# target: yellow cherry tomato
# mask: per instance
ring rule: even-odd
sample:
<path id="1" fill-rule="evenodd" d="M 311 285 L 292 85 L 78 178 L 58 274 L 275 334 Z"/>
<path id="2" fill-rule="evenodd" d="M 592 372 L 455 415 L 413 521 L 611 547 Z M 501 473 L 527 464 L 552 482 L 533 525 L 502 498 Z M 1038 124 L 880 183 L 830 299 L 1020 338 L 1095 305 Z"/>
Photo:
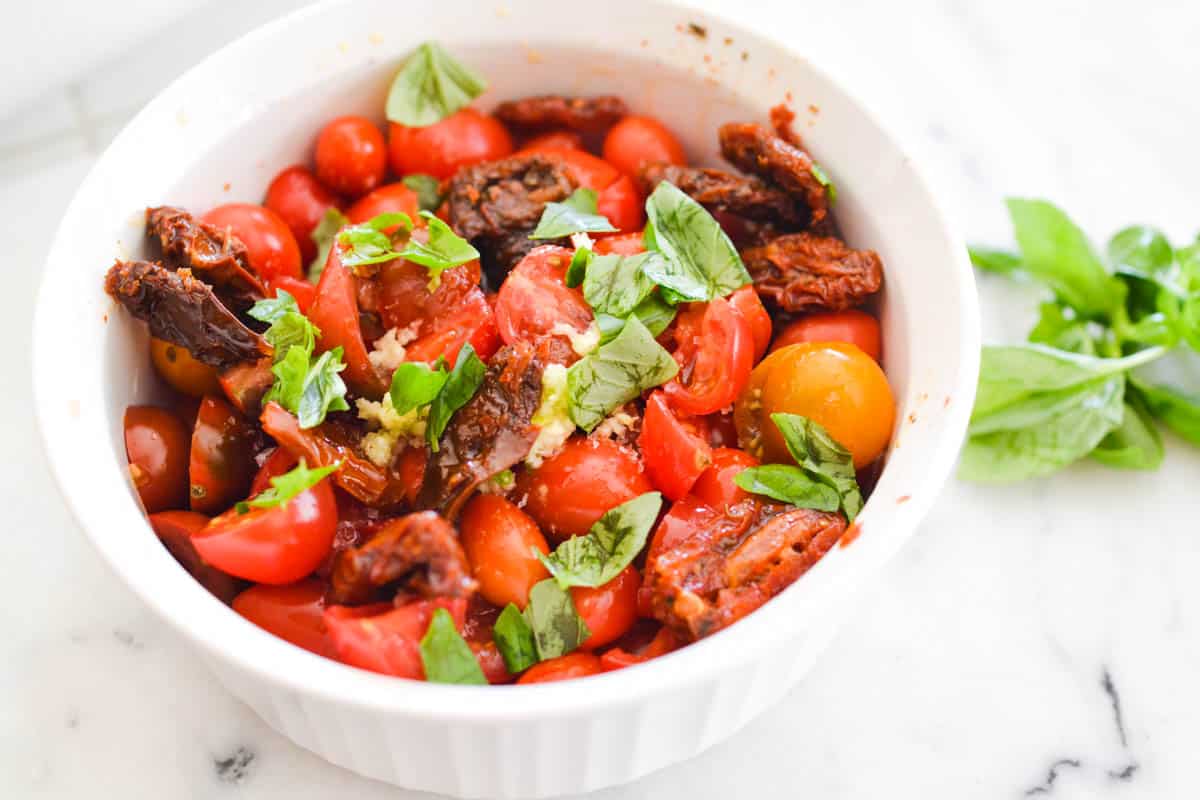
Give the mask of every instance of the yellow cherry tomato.
<path id="1" fill-rule="evenodd" d="M 187 349 L 157 338 L 151 338 L 151 358 L 156 370 L 171 387 L 180 392 L 195 397 L 202 397 L 209 394 L 221 395 L 217 369 L 197 361 Z"/>

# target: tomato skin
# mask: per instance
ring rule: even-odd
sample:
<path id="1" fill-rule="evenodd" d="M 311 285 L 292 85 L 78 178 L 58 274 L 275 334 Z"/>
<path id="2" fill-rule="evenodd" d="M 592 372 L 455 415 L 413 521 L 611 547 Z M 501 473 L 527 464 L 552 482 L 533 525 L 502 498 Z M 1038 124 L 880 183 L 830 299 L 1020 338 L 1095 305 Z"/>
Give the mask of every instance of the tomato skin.
<path id="1" fill-rule="evenodd" d="M 586 533 L 607 510 L 654 489 L 635 453 L 610 440 L 573 436 L 558 453 L 545 460 L 540 467 L 523 472 L 516 483 L 516 496 L 526 498 L 524 509 L 555 542 Z"/>
<path id="2" fill-rule="evenodd" d="M 523 149 L 551 149 L 584 150 L 582 136 L 577 132 L 566 129 L 549 131 L 530 138 L 523 144 Z"/>
<path id="3" fill-rule="evenodd" d="M 276 297 L 280 290 L 286 291 L 294 298 L 301 313 L 307 315 L 316 297 L 317 287 L 313 284 L 304 279 L 287 276 L 281 276 L 271 283 Z"/>
<path id="4" fill-rule="evenodd" d="M 324 585 L 316 579 L 307 579 L 296 583 L 276 586 L 266 585 L 255 585 L 242 592 L 233 600 L 232 607 L 239 614 L 262 629 L 297 646 L 321 656 L 333 657 L 333 649 L 327 635 L 324 619 Z"/>
<path id="5" fill-rule="evenodd" d="M 594 650 L 613 642 L 629 630 L 638 619 L 638 592 L 641 585 L 641 577 L 636 568 L 631 564 L 609 582 L 597 588 L 571 587 L 570 592 L 577 611 L 591 633 L 581 645 L 581 649 Z"/>
<path id="6" fill-rule="evenodd" d="M 346 212 L 347 219 L 354 224 L 363 223 L 383 213 L 401 212 L 406 214 L 415 222 L 419 221 L 419 204 L 417 194 L 411 189 L 399 181 L 379 187 L 357 200 Z"/>
<path id="7" fill-rule="evenodd" d="M 754 340 L 753 360 L 756 364 L 768 350 L 773 330 L 772 319 L 752 285 L 747 285 L 733 292 L 728 299 L 730 303 L 747 320 Z"/>
<path id="8" fill-rule="evenodd" d="M 655 391 L 648 397 L 638 444 L 650 482 L 670 500 L 678 500 L 687 494 L 712 461 L 712 451 L 707 442 L 680 422 L 670 408 L 662 391 Z"/>
<path id="9" fill-rule="evenodd" d="M 600 659 L 592 653 L 584 652 L 576 652 L 538 663 L 526 671 L 516 683 L 523 685 L 567 680 L 599 674 L 603 671 Z"/>
<path id="10" fill-rule="evenodd" d="M 495 642 L 476 642 L 468 641 L 469 646 L 473 652 L 488 683 L 492 685 L 500 685 L 512 682 L 512 678 Z"/>
<path id="11" fill-rule="evenodd" d="M 874 360 L 879 361 L 881 356 L 881 331 L 878 319 L 860 310 L 852 309 L 838 312 L 820 312 L 807 315 L 787 325 L 773 343 L 770 351 L 774 352 L 790 345 L 805 342 L 841 342 L 855 345 Z"/>
<path id="12" fill-rule="evenodd" d="M 482 290 L 474 286 L 457 307 L 436 316 L 424 326 L 429 330 L 406 348 L 406 360 L 433 363 L 441 356 L 445 357 L 449 366 L 453 367 L 464 344 L 470 343 L 480 359 L 487 361 L 499 349 L 501 342 L 496 322 L 495 313 Z"/>
<path id="13" fill-rule="evenodd" d="M 479 584 L 479 593 L 489 602 L 502 608 L 511 602 L 523 610 L 528 601 L 529 591 L 533 585 L 551 576 L 546 568 L 533 554 L 533 549 L 544 554 L 550 552 L 546 541 L 534 520 L 514 504 L 497 495 L 479 494 L 468 503 L 460 519 L 460 539 L 475 578 Z"/>
<path id="14" fill-rule="evenodd" d="M 341 345 L 346 368 L 341 374 L 348 386 L 356 393 L 375 400 L 381 397 L 389 385 L 370 362 L 367 347 L 363 338 L 359 318 L 356 279 L 341 262 L 340 245 L 331 248 L 329 256 L 317 287 L 317 296 L 308 313 L 309 320 L 323 333 L 317 341 L 317 348 L 321 353 Z"/>
<path id="15" fill-rule="evenodd" d="M 202 558 L 228 573 L 260 584 L 285 584 L 297 581 L 313 572 L 331 552 L 338 519 L 337 506 L 330 479 L 325 478 L 310 489 L 300 493 L 282 506 L 261 509 L 253 508 L 243 514 L 232 508 L 212 520 L 207 527 L 193 535 L 192 541 Z"/>
<path id="16" fill-rule="evenodd" d="M 615 647 L 601 654 L 600 658 L 605 671 L 610 671 L 640 664 L 678 649 L 685 644 L 669 629 L 662 626 L 648 644 L 639 650 L 631 652 L 619 647 Z"/>
<path id="17" fill-rule="evenodd" d="M 301 278 L 301 251 L 296 239 L 286 222 L 275 212 L 262 206 L 244 203 L 232 203 L 215 207 L 202 216 L 201 220 L 221 229 L 227 229 L 246 246 L 250 266 L 265 283 L 270 284 L 277 278 L 286 276 L 296 278 Z"/>
<path id="18" fill-rule="evenodd" d="M 199 362 L 184 348 L 164 340 L 151 337 L 150 346 L 152 363 L 160 376 L 175 390 L 192 397 L 201 397 L 207 394 L 214 394 L 220 391 L 217 368 Z"/>
<path id="19" fill-rule="evenodd" d="M 188 473 L 190 506 L 192 510 L 210 514 L 225 510 L 235 501 L 245 496 L 255 473 L 254 449 L 256 437 L 253 426 L 225 400 L 216 396 L 206 396 L 201 402 L 191 440 Z"/>
<path id="20" fill-rule="evenodd" d="M 195 511 L 170 510 L 150 514 L 148 520 L 156 535 L 173 557 L 206 589 L 224 603 L 230 603 L 245 585 L 236 578 L 205 562 L 191 542 L 191 535 L 209 524 L 209 518 Z"/>
<path id="21" fill-rule="evenodd" d="M 634 181 L 627 176 L 622 176 L 597 194 L 597 212 L 608 218 L 612 225 L 622 231 L 629 231 L 641 229 L 645 222 L 643 198 Z"/>
<path id="22" fill-rule="evenodd" d="M 382 604 L 358 607 L 333 606 L 326 609 L 324 619 L 336 657 L 340 662 L 378 673 L 418 680 L 424 679 L 424 670 L 419 648 L 420 639 L 424 636 L 434 613 L 439 608 L 444 608 L 451 614 L 457 628 L 462 629 L 466 608 L 466 599 L 439 598 L 435 600 L 420 600 L 395 608 Z"/>
<path id="23" fill-rule="evenodd" d="M 298 459 L 284 447 L 276 447 L 263 461 L 252 481 L 248 496 L 253 498 L 270 487 L 272 479 L 286 473 L 297 465 Z"/>
<path id="24" fill-rule="evenodd" d="M 338 207 L 337 197 L 320 183 L 310 170 L 302 165 L 293 165 L 281 171 L 269 184 L 264 200 L 264 205 L 279 216 L 290 229 L 300 249 L 304 262 L 312 261 L 316 253 L 316 245 L 311 235 L 329 207 Z"/>
<path id="25" fill-rule="evenodd" d="M 417 173 L 428 174 L 440 179 L 449 178 L 461 167 L 502 158 L 512 153 L 513 143 L 510 134 L 500 121 L 473 108 L 466 107 L 432 125 L 423 127 L 409 127 L 393 122 L 389 126 L 389 153 L 392 170 L 402 176 Z"/>
<path id="26" fill-rule="evenodd" d="M 404 496 L 409 505 L 414 505 L 422 485 L 429 452 L 426 447 L 407 447 L 402 453 L 396 468 L 404 488 Z"/>
<path id="27" fill-rule="evenodd" d="M 128 406 L 124 416 L 124 440 L 131 478 L 143 505 L 149 513 L 184 506 L 187 496 L 187 469 L 189 448 L 187 431 L 177 417 L 164 409 L 151 406 Z"/>
<path id="28" fill-rule="evenodd" d="M 614 226 L 623 231 L 632 231 L 640 228 L 644 220 L 641 195 L 633 181 L 607 162 L 582 150 L 569 150 L 556 147 L 528 146 L 519 151 L 519 155 L 536 153 L 561 163 L 582 187 L 593 189 L 597 192 L 597 208 L 599 213 L 607 217 Z"/>
<path id="29" fill-rule="evenodd" d="M 249 417 L 257 416 L 261 409 L 262 399 L 274 384 L 274 376 L 271 370 L 272 365 L 270 357 L 258 361 L 239 364 L 227 369 L 221 373 L 219 380 L 222 392 L 238 411 Z"/>
<path id="30" fill-rule="evenodd" d="M 557 325 L 564 324 L 580 332 L 585 331 L 593 320 L 592 311 L 579 288 L 568 288 L 565 283 L 565 271 L 572 258 L 572 251 L 554 245 L 544 245 L 535 248 L 512 269 L 498 292 L 495 311 L 499 334 L 504 343 L 510 345 L 522 340 L 533 342 L 551 333 Z"/>
<path id="31" fill-rule="evenodd" d="M 625 256 L 630 256 L 645 252 L 644 231 L 614 234 L 605 236 L 596 240 L 593 250 L 597 255 L 614 254 Z"/>
<path id="32" fill-rule="evenodd" d="M 318 135 L 315 150 L 316 175 L 321 182 L 338 193 L 357 197 L 371 191 L 382 183 L 387 170 L 387 150 L 383 135 L 374 123 L 362 116 L 343 116 L 330 121 Z"/>
<path id="33" fill-rule="evenodd" d="M 699 328 L 699 335 L 683 337 L 674 355 L 681 366 L 681 374 L 666 385 L 664 390 L 673 407 L 685 413 L 698 416 L 717 412 L 729 405 L 740 395 L 748 380 L 753 366 L 754 341 L 750 325 L 731 303 L 721 297 L 707 303 Z M 689 374 L 687 385 L 683 381 L 683 374 Z"/>
<path id="34" fill-rule="evenodd" d="M 625 117 L 610 129 L 604 140 L 602 151 L 604 159 L 631 178 L 636 179 L 641 168 L 647 164 L 663 162 L 678 165 L 686 165 L 686 155 L 680 142 L 663 124 L 653 117 L 637 115 L 631 115 Z"/>
<path id="35" fill-rule="evenodd" d="M 712 463 L 702 474 L 691 490 L 692 495 L 713 508 L 720 509 L 740 503 L 751 495 L 735 484 L 734 479 L 743 469 L 759 465 L 757 459 L 742 450 L 723 447 L 712 450 Z"/>

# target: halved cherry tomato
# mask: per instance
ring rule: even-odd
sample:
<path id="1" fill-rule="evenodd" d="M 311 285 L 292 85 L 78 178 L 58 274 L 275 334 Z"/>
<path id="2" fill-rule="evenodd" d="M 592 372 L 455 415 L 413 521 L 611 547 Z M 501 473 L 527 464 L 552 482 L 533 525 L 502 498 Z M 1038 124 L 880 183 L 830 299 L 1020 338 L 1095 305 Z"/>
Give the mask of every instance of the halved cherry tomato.
<path id="1" fill-rule="evenodd" d="M 177 510 L 171 510 L 150 514 L 148 519 L 152 528 L 159 539 L 176 560 L 206 589 L 223 602 L 230 603 L 245 585 L 241 581 L 205 562 L 191 542 L 191 535 L 209 524 L 209 517 L 196 512 Z"/>
<path id="2" fill-rule="evenodd" d="M 593 248 L 594 252 L 599 255 L 610 254 L 629 256 L 645 252 L 644 235 L 643 231 L 608 235 L 597 239 Z"/>
<path id="3" fill-rule="evenodd" d="M 772 345 L 772 352 L 793 344 L 805 342 L 842 342 L 852 344 L 878 362 L 881 355 L 881 331 L 878 319 L 860 310 L 852 309 L 838 312 L 820 312 L 807 315 L 787 325 Z"/>
<path id="4" fill-rule="evenodd" d="M 313 284 L 304 279 L 287 276 L 282 276 L 274 280 L 270 285 L 277 297 L 279 290 L 286 291 L 294 298 L 301 313 L 306 315 L 316 299 L 317 287 Z"/>
<path id="5" fill-rule="evenodd" d="M 457 306 L 433 317 L 423 328 L 420 337 L 406 348 L 406 360 L 432 363 L 442 356 L 446 358 L 448 364 L 453 367 L 464 344 L 470 343 L 480 359 L 487 361 L 499 348 L 501 343 L 494 312 L 483 291 L 478 287 L 473 287 Z"/>
<path id="6" fill-rule="evenodd" d="M 291 583 L 307 576 L 325 560 L 331 551 L 338 520 L 337 507 L 330 479 L 328 477 L 279 506 L 250 509 L 242 514 L 234 507 L 210 521 L 208 526 L 193 535 L 192 542 L 204 559 L 226 572 L 258 583 L 275 584 Z"/>
<path id="7" fill-rule="evenodd" d="M 742 393 L 753 367 L 754 340 L 749 323 L 731 303 L 721 297 L 707 303 L 697 335 L 677 336 L 678 349 L 673 353 L 681 368 L 680 375 L 666 385 L 664 391 L 674 407 L 687 414 L 702 415 L 716 412 L 729 405 Z"/>
<path id="8" fill-rule="evenodd" d="M 549 572 L 534 554 L 535 550 L 544 554 L 550 552 L 546 541 L 534 520 L 514 504 L 497 495 L 480 494 L 470 501 L 463 512 L 459 523 L 461 543 L 471 566 L 472 574 L 479 583 L 479 593 L 492 604 L 503 607 L 511 602 L 523 609 L 528 602 L 529 592 L 533 585 L 549 577 Z"/>
<path id="9" fill-rule="evenodd" d="M 516 496 L 525 498 L 524 509 L 555 542 L 586 533 L 606 511 L 653 489 L 635 452 L 610 440 L 575 436 L 568 440 L 560 451 L 543 462 L 538 468 L 526 470 L 519 477 L 516 486 Z"/>
<path id="10" fill-rule="evenodd" d="M 321 336 L 317 341 L 317 348 L 322 352 L 341 346 L 346 367 L 341 376 L 355 393 L 371 398 L 379 398 L 389 386 L 369 360 L 367 347 L 363 339 L 359 318 L 356 279 L 341 262 L 340 245 L 332 247 L 317 287 L 317 296 L 307 316 L 321 330 Z"/>
<path id="11" fill-rule="evenodd" d="M 524 143 L 523 149 L 536 149 L 540 148 L 551 149 L 557 149 L 580 150 L 584 149 L 582 137 L 578 132 L 567 130 L 554 130 L 534 136 Z"/>
<path id="12" fill-rule="evenodd" d="M 227 369 L 221 373 L 219 380 L 221 388 L 225 395 L 238 411 L 249 417 L 256 417 L 261 409 L 262 399 L 275 382 L 270 357 L 254 362 L 245 362 Z"/>
<path id="13" fill-rule="evenodd" d="M 278 215 L 292 231 L 305 262 L 312 260 L 316 252 L 316 245 L 311 235 L 329 208 L 338 206 L 337 197 L 320 183 L 309 169 L 302 165 L 294 165 L 283 170 L 274 178 L 268 187 L 263 204 Z"/>
<path id="14" fill-rule="evenodd" d="M 263 461 L 255 475 L 249 491 L 249 497 L 253 497 L 270 488 L 270 483 L 272 479 L 286 473 L 296 466 L 298 462 L 298 458 L 286 448 L 276 447 Z"/>
<path id="15" fill-rule="evenodd" d="M 767 351 L 772 335 L 772 322 L 770 316 L 752 285 L 747 285 L 733 292 L 728 298 L 729 302 L 739 311 L 749 324 L 754 342 L 753 360 L 756 364 Z"/>
<path id="16" fill-rule="evenodd" d="M 497 646 L 494 642 L 480 642 L 468 641 L 469 646 L 474 654 L 488 683 L 494 685 L 506 684 L 511 682 L 512 678 L 500 653 Z"/>
<path id="17" fill-rule="evenodd" d="M 602 152 L 604 159 L 635 180 L 641 168 L 649 163 L 667 163 L 679 165 L 686 165 L 686 155 L 680 142 L 663 124 L 653 117 L 629 114 L 610 129 L 604 140 Z"/>
<path id="18" fill-rule="evenodd" d="M 416 498 L 422 486 L 429 453 L 428 449 L 423 447 L 407 447 L 402 453 L 397 464 L 396 469 L 404 488 L 404 496 L 410 506 L 415 505 Z"/>
<path id="19" fill-rule="evenodd" d="M 580 646 L 586 650 L 594 650 L 615 641 L 632 627 L 638 616 L 638 593 L 641 583 L 641 577 L 637 569 L 631 564 L 609 582 L 597 588 L 571 587 L 570 592 L 577 612 L 588 628 L 590 635 Z"/>
<path id="20" fill-rule="evenodd" d="M 479 286 L 481 270 L 477 260 L 443 271 L 437 286 L 433 291 L 428 290 L 429 274 L 425 266 L 399 259 L 384 264 L 375 282 L 377 308 L 384 327 L 404 329 L 419 322 L 418 335 L 424 334 L 426 326 L 454 310 Z"/>
<path id="21" fill-rule="evenodd" d="M 510 134 L 500 121 L 468 106 L 431 125 L 423 127 L 410 127 L 392 122 L 389 127 L 389 155 L 393 171 L 400 176 L 418 173 L 428 174 L 440 179 L 448 178 L 463 166 L 502 158 L 512 153 L 513 145 Z"/>
<path id="22" fill-rule="evenodd" d="M 516 683 L 527 684 L 551 682 L 580 678 L 598 674 L 603 672 L 600 660 L 597 656 L 587 652 L 576 652 L 538 663 L 526 671 Z"/>
<path id="23" fill-rule="evenodd" d="M 324 585 L 314 578 L 295 583 L 277 586 L 255 585 L 244 591 L 233 600 L 232 607 L 239 614 L 264 630 L 297 646 L 322 656 L 333 657 L 333 649 L 326 632 L 324 617 Z"/>
<path id="24" fill-rule="evenodd" d="M 130 476 L 141 501 L 149 513 L 185 506 L 188 494 L 188 463 L 190 447 L 186 429 L 177 417 L 165 409 L 149 406 L 129 406 L 124 415 L 124 439 Z"/>
<path id="25" fill-rule="evenodd" d="M 650 642 L 636 650 L 627 650 L 621 647 L 615 647 L 600 655 L 601 662 L 605 671 L 610 671 L 640 664 L 678 649 L 685 644 L 671 630 L 665 627 L 661 627 Z"/>
<path id="26" fill-rule="evenodd" d="M 580 332 L 585 331 L 593 320 L 592 311 L 579 288 L 568 288 L 565 283 L 565 272 L 573 255 L 570 250 L 552 245 L 544 245 L 535 248 L 512 269 L 499 290 L 496 305 L 496 321 L 501 339 L 508 345 L 523 340 L 532 342 L 551 334 L 557 326 L 563 325 Z"/>
<path id="27" fill-rule="evenodd" d="M 330 121 L 319 133 L 315 149 L 316 174 L 322 183 L 339 193 L 357 197 L 371 191 L 382 183 L 387 170 L 387 151 L 383 134 L 371 120 L 359 116 L 343 116 Z"/>
<path id="28" fill-rule="evenodd" d="M 216 394 L 219 390 L 218 372 L 216 368 L 198 361 L 184 348 L 167 341 L 151 337 L 150 344 L 151 360 L 159 375 L 176 391 L 194 397 L 201 397 L 207 394 Z"/>
<path id="29" fill-rule="evenodd" d="M 686 495 L 712 461 L 712 452 L 708 442 L 680 422 L 668 405 L 663 391 L 654 391 L 648 399 L 638 443 L 649 479 L 668 499 L 678 500 Z"/>
<path id="30" fill-rule="evenodd" d="M 418 215 L 420 210 L 417 194 L 411 189 L 400 181 L 379 187 L 357 200 L 346 212 L 347 219 L 354 224 L 363 223 L 381 214 L 399 212 L 405 213 L 415 222 L 419 221 Z"/>
<path id="31" fill-rule="evenodd" d="M 736 449 L 723 447 L 712 450 L 712 462 L 692 487 L 691 492 L 695 497 L 716 509 L 721 509 L 742 502 L 750 495 L 736 484 L 733 479 L 744 469 L 758 465 L 758 461 L 746 452 Z"/>
<path id="32" fill-rule="evenodd" d="M 232 203 L 215 207 L 202 216 L 201 220 L 223 230 L 228 230 L 246 246 L 250 266 L 265 283 L 269 284 L 280 277 L 287 276 L 301 278 L 301 253 L 295 237 L 286 222 L 270 209 L 258 205 L 243 203 Z"/>
<path id="33" fill-rule="evenodd" d="M 347 664 L 379 673 L 418 680 L 424 679 L 424 669 L 419 647 L 420 640 L 425 635 L 435 610 L 445 608 L 451 615 L 457 627 L 462 628 L 467 600 L 439 598 L 434 600 L 420 600 L 395 608 L 381 604 L 359 607 L 332 606 L 325 610 L 325 623 L 337 659 Z"/>
<path id="34" fill-rule="evenodd" d="M 222 398 L 215 396 L 206 396 L 201 403 L 192 436 L 188 470 L 190 506 L 193 510 L 211 514 L 225 510 L 235 501 L 245 496 L 255 474 L 254 448 L 257 436 L 251 423 Z"/>

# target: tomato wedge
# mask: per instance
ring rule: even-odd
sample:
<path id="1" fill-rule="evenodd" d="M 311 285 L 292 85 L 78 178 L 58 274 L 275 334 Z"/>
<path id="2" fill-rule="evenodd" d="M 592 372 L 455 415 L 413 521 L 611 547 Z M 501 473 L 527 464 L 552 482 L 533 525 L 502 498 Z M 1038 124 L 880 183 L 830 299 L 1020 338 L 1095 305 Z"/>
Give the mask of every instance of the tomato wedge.
<path id="1" fill-rule="evenodd" d="M 752 285 L 747 285 L 735 291 L 729 296 L 728 300 L 742 315 L 748 323 L 753 337 L 754 345 L 753 360 L 756 364 L 766 352 L 771 340 L 773 328 L 770 316 Z"/>
<path id="2" fill-rule="evenodd" d="M 209 518 L 202 514 L 190 511 L 173 510 L 149 514 L 149 522 L 156 535 L 171 554 L 199 583 L 223 602 L 230 603 L 245 585 L 234 577 L 205 562 L 191 542 L 191 535 L 209 524 Z"/>
<path id="3" fill-rule="evenodd" d="M 518 684 L 546 683 L 585 677 L 603 672 L 600 658 L 588 652 L 576 652 L 538 663 L 525 672 L 519 680 Z"/>
<path id="4" fill-rule="evenodd" d="M 379 604 L 354 608 L 337 605 L 326 609 L 324 618 L 337 659 L 349 665 L 384 674 L 418 680 L 425 678 L 419 645 L 428 628 L 434 612 L 443 607 L 451 614 L 457 628 L 461 629 L 464 621 L 467 601 L 462 598 L 433 600 L 420 600 L 394 608 Z"/>
<path id="5" fill-rule="evenodd" d="M 341 346 L 346 367 L 341 376 L 355 393 L 377 399 L 388 389 L 388 382 L 378 372 L 368 358 L 368 350 L 361 331 L 357 298 L 357 278 L 343 265 L 339 247 L 332 247 L 317 287 L 317 296 L 307 316 L 322 331 L 316 347 L 322 352 Z"/>
<path id="6" fill-rule="evenodd" d="M 494 312 L 483 291 L 477 286 L 472 288 L 457 306 L 435 316 L 422 326 L 422 333 L 418 339 L 407 347 L 405 360 L 432 363 L 443 355 L 451 368 L 455 365 L 459 353 L 464 345 L 469 342 L 479 357 L 486 362 L 499 348 L 501 343 Z"/>
<path id="7" fill-rule="evenodd" d="M 190 503 L 192 510 L 208 514 L 223 511 L 235 501 L 245 496 L 255 473 L 254 449 L 257 436 L 251 423 L 222 398 L 209 395 L 201 401 L 192 437 L 188 471 Z"/>
<path id="8" fill-rule="evenodd" d="M 694 496 L 715 509 L 723 509 L 741 502 L 750 495 L 733 481 L 737 475 L 746 468 L 757 466 L 759 462 L 751 455 L 741 450 L 727 447 L 713 449 L 711 456 L 712 460 L 710 466 L 704 471 L 691 489 Z"/>
<path id="9" fill-rule="evenodd" d="M 261 628 L 299 647 L 322 656 L 333 657 L 333 650 L 326 631 L 324 619 L 324 585 L 316 579 L 308 579 L 301 582 L 279 586 L 257 585 L 245 590 L 233 600 L 232 607 L 239 614 Z"/>
<path id="10" fill-rule="evenodd" d="M 673 406 L 684 413 L 698 416 L 717 412 L 733 403 L 745 387 L 753 367 L 754 339 L 750 325 L 733 304 L 723 298 L 716 298 L 706 305 L 699 327 L 681 325 L 677 330 L 677 349 L 674 355 L 681 368 L 679 375 L 663 388 Z"/>
<path id="11" fill-rule="evenodd" d="M 679 500 L 690 492 L 693 486 L 712 461 L 712 451 L 707 441 L 681 423 L 669 407 L 663 391 L 654 391 L 648 399 L 638 442 L 647 474 L 655 487 L 671 500 Z"/>
<path id="12" fill-rule="evenodd" d="M 568 288 L 565 283 L 565 273 L 573 254 L 571 250 L 551 245 L 536 247 L 511 271 L 499 290 L 495 309 L 500 338 L 509 345 L 521 340 L 533 342 L 550 334 L 561 325 L 582 333 L 588 328 L 593 318 L 591 309 L 579 288 Z"/>

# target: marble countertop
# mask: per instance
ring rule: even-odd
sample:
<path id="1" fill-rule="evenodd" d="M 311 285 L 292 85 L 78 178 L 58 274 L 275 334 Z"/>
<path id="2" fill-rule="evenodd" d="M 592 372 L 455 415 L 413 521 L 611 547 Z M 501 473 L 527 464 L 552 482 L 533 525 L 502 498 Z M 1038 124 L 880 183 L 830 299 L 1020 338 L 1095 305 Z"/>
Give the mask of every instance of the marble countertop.
<path id="1" fill-rule="evenodd" d="M 1167 461 L 1157 474 L 1122 473 L 1084 464 L 1045 481 L 999 489 L 951 483 L 909 547 L 887 567 L 816 667 L 778 706 L 709 754 L 597 798 L 817 797 L 828 800 L 892 797 L 1182 798 L 1200 796 L 1194 745 L 1200 735 L 1200 536 L 1195 519 L 1200 453 L 1171 438 Z M 219 4 L 191 13 L 169 29 L 0 121 L 0 231 L 7 242 L 0 326 L 11 356 L 0 404 L 7 453 L 0 461 L 0 508 L 5 509 L 4 658 L 0 660 L 0 796 L 13 798 L 178 797 L 254 799 L 343 796 L 364 800 L 415 796 L 327 765 L 272 732 L 216 684 L 183 644 L 114 578 L 86 543 L 52 486 L 31 421 L 27 340 L 31 303 L 47 243 L 74 188 L 114 133 L 153 92 L 212 49 L 294 5 L 287 0 Z M 1166 0 L 1125 3 L 1052 0 L 795 3 L 782 20 L 766 0 L 739 0 L 735 11 L 755 26 L 788 29 L 908 137 L 968 240 L 1001 243 L 1009 238 L 1002 198 L 1011 193 L 1051 198 L 1099 238 L 1130 222 L 1154 223 L 1181 240 L 1199 229 L 1196 77 L 1200 75 L 1200 5 Z M 996 342 L 1020 336 L 1032 316 L 1031 290 L 984 278 L 985 338 Z"/>

